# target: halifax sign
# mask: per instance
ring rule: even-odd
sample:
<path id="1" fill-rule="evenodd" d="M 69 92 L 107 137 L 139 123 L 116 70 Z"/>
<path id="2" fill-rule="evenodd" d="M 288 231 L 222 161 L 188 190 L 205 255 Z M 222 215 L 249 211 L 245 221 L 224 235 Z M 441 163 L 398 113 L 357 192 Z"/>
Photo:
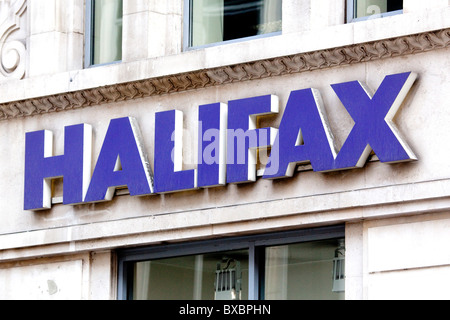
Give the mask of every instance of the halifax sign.
<path id="1" fill-rule="evenodd" d="M 112 200 L 117 187 L 128 187 L 131 196 L 142 196 L 226 185 L 230 183 L 256 182 L 256 168 L 255 159 L 257 150 L 272 149 L 262 179 L 278 179 L 293 176 L 297 164 L 310 163 L 315 173 L 364 167 L 372 149 L 383 164 L 418 160 L 402 137 L 392 120 L 417 77 L 414 72 L 387 75 L 373 97 L 362 83 L 356 81 L 331 85 L 334 91 L 355 123 L 341 149 L 337 151 L 319 91 L 312 89 L 305 89 L 291 92 L 279 128 L 257 128 L 256 117 L 279 113 L 278 97 L 271 95 L 229 101 L 228 104 L 217 103 L 199 106 L 198 151 L 197 169 L 182 170 L 182 148 L 183 112 L 175 110 L 155 113 L 154 165 L 152 170 L 143 145 L 143 140 L 135 118 L 128 117 L 111 120 L 93 173 L 91 169 L 92 157 L 92 126 L 85 124 L 64 127 L 64 155 L 53 156 L 53 132 L 46 130 L 26 133 L 24 210 L 38 211 L 51 208 L 51 181 L 63 177 L 63 204 L 72 205 Z"/>

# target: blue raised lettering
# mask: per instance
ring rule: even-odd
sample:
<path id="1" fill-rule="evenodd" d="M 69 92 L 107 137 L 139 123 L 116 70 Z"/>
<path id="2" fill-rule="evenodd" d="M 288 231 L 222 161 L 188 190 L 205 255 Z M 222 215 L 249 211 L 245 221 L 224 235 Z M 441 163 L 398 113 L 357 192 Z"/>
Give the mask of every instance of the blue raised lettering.
<path id="1" fill-rule="evenodd" d="M 226 140 L 227 118 L 227 105 L 219 103 L 206 105 L 199 106 L 199 123 L 198 146 L 198 187 L 210 187 L 224 185 L 226 184 Z"/>
<path id="2" fill-rule="evenodd" d="M 334 91 L 355 123 L 340 151 L 336 149 L 320 93 L 316 89 L 292 90 L 278 129 L 270 128 L 257 128 L 257 117 L 278 113 L 279 103 L 277 96 L 269 95 L 229 101 L 228 105 L 219 103 L 199 106 L 198 151 L 197 169 L 183 170 L 183 112 L 175 110 L 156 113 L 155 121 L 154 162 L 155 175 L 153 179 L 150 163 L 143 149 L 142 139 L 135 119 L 128 117 L 111 120 L 91 180 L 92 144 L 92 127 L 84 124 L 65 127 L 64 135 L 64 155 L 53 156 L 53 133 L 47 130 L 26 133 L 24 205 L 25 210 L 42 210 L 51 208 L 52 201 L 51 184 L 54 179 L 63 178 L 63 203 L 67 205 L 111 200 L 117 187 L 127 187 L 132 196 L 140 196 L 219 186 L 229 183 L 242 183 L 256 181 L 256 152 L 270 151 L 269 161 L 264 171 L 263 179 L 275 179 L 293 176 L 297 164 L 311 163 L 314 171 L 321 172 L 362 167 L 373 150 L 382 163 L 391 163 L 418 160 L 414 153 L 402 137 L 393 121 L 394 117 L 417 78 L 415 72 L 387 75 L 373 96 L 362 83 L 355 81 L 331 85 Z"/>
<path id="3" fill-rule="evenodd" d="M 197 188 L 196 183 L 196 170 L 182 170 L 182 144 L 183 122 L 183 112 L 176 110 L 161 112 L 156 113 L 155 124 L 155 148 L 154 169 L 155 173 L 154 177 L 155 189 L 155 193 L 165 193 L 193 189 Z"/>
<path id="4" fill-rule="evenodd" d="M 278 113 L 279 107 L 278 97 L 271 95 L 257 97 L 230 101 L 228 105 L 227 155 L 227 182 L 232 183 L 251 182 L 256 180 L 256 149 L 261 149 L 270 147 L 277 134 L 277 130 L 273 128 L 264 128 L 256 129 L 256 116 L 269 115 Z"/>
<path id="5" fill-rule="evenodd" d="M 317 90 L 309 89 L 293 91 L 290 95 L 283 117 L 281 121 L 277 137 L 271 151 L 268 165 L 265 170 L 264 178 L 269 179 L 288 177 L 293 177 L 295 166 L 300 163 L 311 163 L 315 171 L 325 171 L 332 167 L 336 153 L 332 136 L 330 130 L 320 94 Z"/>
<path id="6" fill-rule="evenodd" d="M 357 81 L 331 85 L 341 101 L 355 122 L 354 126 L 338 155 L 333 169 L 341 169 L 357 167 L 362 167 L 373 149 L 381 162 L 388 163 L 418 160 L 401 136 L 392 120 L 417 77 L 415 73 L 409 72 L 387 76 L 373 97 L 365 86 Z"/>
<path id="7" fill-rule="evenodd" d="M 47 130 L 43 131 L 31 132 L 26 134 L 25 171 L 24 210 L 41 210 L 51 208 L 51 183 L 52 179 L 63 177 L 63 200 L 64 204 L 69 205 L 78 204 L 83 202 L 83 198 L 88 186 L 91 167 L 91 142 L 92 130 L 91 126 L 84 124 L 70 126 L 65 128 L 64 145 L 64 155 L 53 156 L 53 133 Z"/>
<path id="8" fill-rule="evenodd" d="M 142 144 L 138 127 L 134 118 L 126 117 L 123 118 L 111 120 L 92 178 L 86 197 L 85 202 L 98 202 L 111 200 L 117 187 L 128 187 L 129 191 L 132 196 L 140 196 L 152 194 L 151 173 L 148 160 L 142 149 Z"/>

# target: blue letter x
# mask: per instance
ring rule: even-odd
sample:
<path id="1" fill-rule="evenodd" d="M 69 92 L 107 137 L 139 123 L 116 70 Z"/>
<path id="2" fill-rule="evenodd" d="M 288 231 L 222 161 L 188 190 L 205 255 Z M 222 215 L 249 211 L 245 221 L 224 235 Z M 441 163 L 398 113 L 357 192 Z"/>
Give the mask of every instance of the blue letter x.
<path id="1" fill-rule="evenodd" d="M 392 120 L 417 77 L 414 73 L 409 72 L 387 76 L 373 97 L 358 81 L 332 85 L 335 92 L 355 122 L 354 126 L 338 155 L 334 165 L 334 169 L 343 169 L 364 166 L 367 159 L 373 149 L 381 162 L 388 163 L 417 160 L 415 155 L 402 138 Z"/>

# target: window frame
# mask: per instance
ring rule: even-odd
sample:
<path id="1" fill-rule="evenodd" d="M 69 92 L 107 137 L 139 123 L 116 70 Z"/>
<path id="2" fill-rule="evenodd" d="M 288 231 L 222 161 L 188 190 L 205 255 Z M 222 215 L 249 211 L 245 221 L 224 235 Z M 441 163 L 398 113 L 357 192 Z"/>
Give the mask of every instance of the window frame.
<path id="1" fill-rule="evenodd" d="M 355 17 L 355 1 L 358 1 L 356 0 L 347 0 L 347 23 L 351 23 L 370 20 L 373 19 L 377 19 L 396 15 L 403 14 L 403 9 L 401 10 L 397 10 L 383 13 L 364 17 L 356 18 Z"/>
<path id="2" fill-rule="evenodd" d="M 222 41 L 212 43 L 199 46 L 191 46 L 192 40 L 192 18 L 191 11 L 192 13 L 193 0 L 184 0 L 184 4 L 183 15 L 185 17 L 183 20 L 183 51 L 187 51 L 201 49 L 223 45 L 258 39 L 266 38 L 276 36 L 282 34 L 282 30 L 274 32 L 252 36 Z M 282 18 L 283 16 L 283 10 L 282 12 Z"/>
<path id="3" fill-rule="evenodd" d="M 85 11 L 86 9 L 85 22 L 85 45 L 84 64 L 84 68 L 88 68 L 92 66 L 93 46 L 93 34 L 94 18 L 93 14 L 94 12 L 93 8 L 94 2 L 94 0 L 86 0 L 86 6 Z"/>
<path id="4" fill-rule="evenodd" d="M 307 242 L 345 238 L 345 225 L 338 225 L 336 226 L 322 227 L 310 229 L 304 229 L 256 235 L 182 243 L 169 244 L 127 249 L 122 249 L 117 251 L 118 270 L 118 283 L 117 294 L 118 300 L 126 300 L 131 299 L 133 273 L 133 264 L 138 262 L 195 255 L 247 249 L 249 250 L 249 267 L 248 300 L 264 300 L 264 277 L 265 251 L 266 247 L 302 243 Z"/>
<path id="5" fill-rule="evenodd" d="M 122 62 L 123 57 L 122 55 L 122 59 L 110 62 L 98 64 L 93 64 L 94 50 L 94 18 L 95 20 L 94 13 L 95 15 L 94 8 L 94 0 L 86 0 L 85 14 L 85 35 L 84 58 L 84 68 L 87 69 L 92 67 L 96 67 L 101 66 L 114 64 Z M 122 38 L 122 47 L 123 45 L 123 36 Z"/>

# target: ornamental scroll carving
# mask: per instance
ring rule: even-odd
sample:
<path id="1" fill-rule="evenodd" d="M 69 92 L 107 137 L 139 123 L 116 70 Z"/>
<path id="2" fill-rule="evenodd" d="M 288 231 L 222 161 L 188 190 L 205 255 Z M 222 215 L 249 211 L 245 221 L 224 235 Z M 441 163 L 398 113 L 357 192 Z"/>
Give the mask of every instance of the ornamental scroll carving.
<path id="1" fill-rule="evenodd" d="M 440 49 L 450 48 L 450 29 L 444 29 L 435 31 L 364 43 L 357 44 L 312 52 L 303 53 L 240 64 L 159 77 L 72 92 L 20 101 L 9 102 L 0 105 L 0 120 L 31 116 L 40 114 L 80 108 L 109 103 L 204 88 L 225 84 L 279 76 L 348 65 Z"/>
<path id="2" fill-rule="evenodd" d="M 3 78 L 10 78 L 21 79 L 25 76 L 26 62 L 26 28 L 22 25 L 24 22 L 24 17 L 27 7 L 27 0 L 0 0 L 0 80 Z"/>

